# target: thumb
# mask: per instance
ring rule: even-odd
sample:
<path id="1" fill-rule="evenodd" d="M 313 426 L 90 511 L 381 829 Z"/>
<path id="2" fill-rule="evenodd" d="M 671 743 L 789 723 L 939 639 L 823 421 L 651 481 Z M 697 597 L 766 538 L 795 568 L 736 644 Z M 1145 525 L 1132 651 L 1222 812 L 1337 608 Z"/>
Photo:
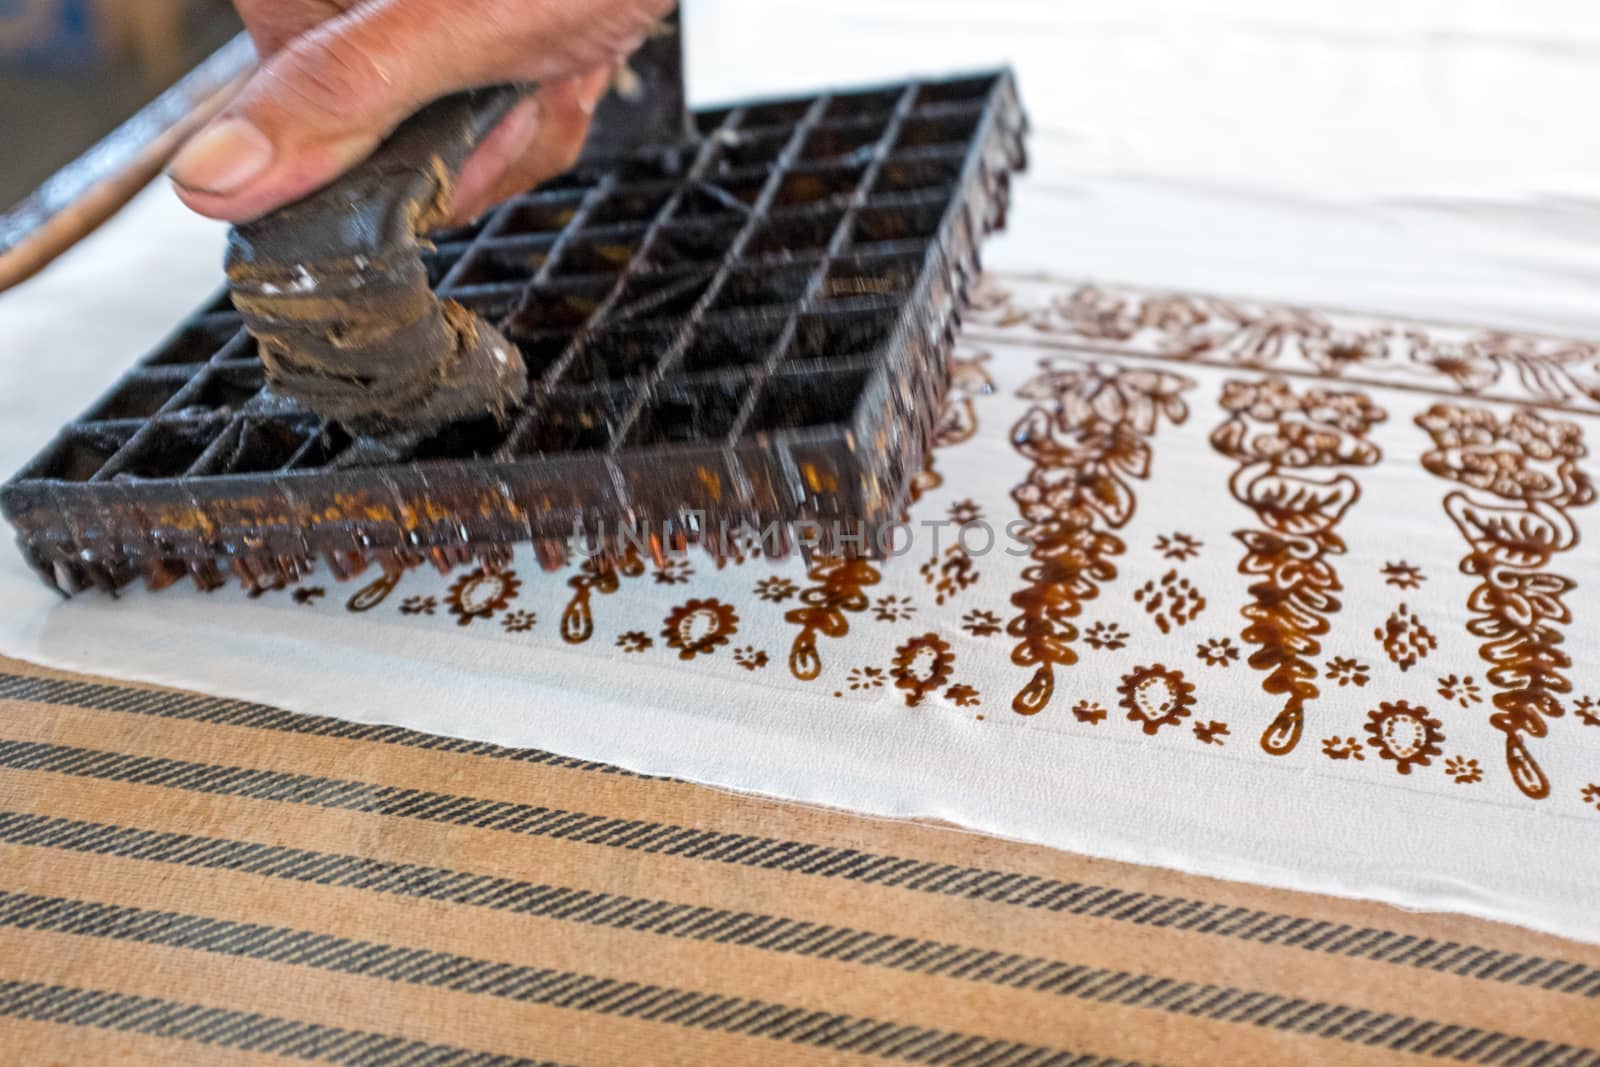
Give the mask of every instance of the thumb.
<path id="1" fill-rule="evenodd" d="M 415 41 L 430 28 L 414 24 L 419 7 L 371 5 L 323 23 L 273 54 L 234 100 L 177 154 L 169 172 L 180 196 L 193 210 L 210 217 L 231 221 L 247 221 L 315 191 L 367 157 L 394 128 L 424 104 L 459 87 L 460 72 L 448 68 L 437 58 L 450 49 L 416 48 Z"/>

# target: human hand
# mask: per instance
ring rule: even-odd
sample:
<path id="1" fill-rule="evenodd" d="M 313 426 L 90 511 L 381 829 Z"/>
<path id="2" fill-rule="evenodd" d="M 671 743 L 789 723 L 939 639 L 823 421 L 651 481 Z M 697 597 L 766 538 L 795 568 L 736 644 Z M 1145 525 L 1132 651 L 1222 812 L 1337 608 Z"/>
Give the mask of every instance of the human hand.
<path id="1" fill-rule="evenodd" d="M 180 151 L 169 171 L 182 201 L 204 216 L 245 222 L 313 192 L 364 159 L 402 121 L 435 98 L 463 89 L 502 82 L 538 81 L 542 89 L 519 105 L 485 138 L 461 171 L 452 202 L 452 221 L 467 221 L 501 199 L 569 168 L 580 153 L 594 109 L 619 61 L 638 47 L 651 27 L 675 6 L 673 0 L 234 0 L 262 58 L 262 65 L 236 98 Z"/>

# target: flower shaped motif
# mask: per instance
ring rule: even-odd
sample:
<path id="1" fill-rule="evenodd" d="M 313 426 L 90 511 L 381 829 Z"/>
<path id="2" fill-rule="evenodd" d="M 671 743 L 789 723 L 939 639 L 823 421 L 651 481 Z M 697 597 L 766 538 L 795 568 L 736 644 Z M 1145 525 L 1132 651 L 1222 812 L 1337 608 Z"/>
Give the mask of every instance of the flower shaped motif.
<path id="1" fill-rule="evenodd" d="M 917 707 L 928 692 L 935 691 L 948 682 L 955 663 L 955 657 L 948 644 L 936 634 L 928 633 L 913 638 L 898 647 L 890 669 L 897 688 L 905 690 L 907 706 Z"/>
<path id="2" fill-rule="evenodd" d="M 1436 448 L 1423 456 L 1423 465 L 1434 474 L 1515 501 L 1592 499 L 1592 485 L 1575 463 L 1585 452 L 1578 427 L 1573 423 L 1545 418 L 1533 411 L 1518 411 L 1503 422 L 1488 409 L 1465 409 L 1439 403 L 1415 419 L 1429 434 Z"/>
<path id="3" fill-rule="evenodd" d="M 1349 657 L 1333 657 L 1325 666 L 1325 675 L 1342 687 L 1349 685 L 1364 687 L 1369 679 L 1369 667 Z"/>
<path id="4" fill-rule="evenodd" d="M 1517 410 L 1512 413 L 1506 426 L 1505 437 L 1520 446 L 1528 457 L 1541 461 L 1555 459 L 1578 460 L 1586 455 L 1579 427 L 1571 422 L 1547 419 L 1529 410 Z"/>
<path id="5" fill-rule="evenodd" d="M 1402 589 L 1409 590 L 1419 588 L 1426 579 L 1418 566 L 1403 561 L 1388 563 L 1380 571 L 1385 577 L 1386 584 Z"/>
<path id="6" fill-rule="evenodd" d="M 1482 701 L 1481 689 L 1471 676 L 1459 677 L 1453 674 L 1438 678 L 1438 692 L 1444 700 L 1456 703 L 1464 709 Z"/>
<path id="7" fill-rule="evenodd" d="M 1121 706 L 1127 710 L 1129 720 L 1140 723 L 1144 734 L 1154 735 L 1164 726 L 1175 725 L 1188 716 L 1194 703 L 1194 686 L 1187 682 L 1181 672 L 1157 664 L 1150 666 L 1141 666 L 1124 675 L 1118 688 Z"/>
<path id="8" fill-rule="evenodd" d="M 688 560 L 680 558 L 668 558 L 653 573 L 654 580 L 657 584 L 666 585 L 686 584 L 695 573 L 692 565 Z"/>
<path id="9" fill-rule="evenodd" d="M 793 597 L 798 591 L 798 586 L 792 581 L 786 578 L 773 576 L 762 579 L 756 583 L 755 590 L 759 599 L 773 603 L 781 603 Z"/>
<path id="10" fill-rule="evenodd" d="M 1193 724 L 1193 732 L 1196 738 L 1204 744 L 1222 746 L 1226 743 L 1222 739 L 1230 733 L 1229 727 L 1224 723 L 1216 721 L 1205 723 L 1197 722 Z"/>
<path id="11" fill-rule="evenodd" d="M 1580 722 L 1587 726 L 1600 727 L 1600 704 L 1593 696 L 1584 696 L 1575 702 L 1575 713 Z"/>
<path id="12" fill-rule="evenodd" d="M 1418 332 L 1409 336 L 1413 343 L 1412 360 L 1425 366 L 1429 366 L 1453 380 L 1462 392 L 1475 393 L 1494 383 L 1500 376 L 1499 366 L 1485 346 L 1475 341 L 1435 341 Z"/>
<path id="13" fill-rule="evenodd" d="M 767 653 L 752 646 L 746 646 L 734 651 L 734 660 L 737 665 L 749 671 L 753 671 L 766 667 L 770 660 Z"/>
<path id="14" fill-rule="evenodd" d="M 1125 647 L 1130 634 L 1115 623 L 1097 621 L 1084 632 L 1084 639 L 1092 648 L 1114 651 Z"/>
<path id="15" fill-rule="evenodd" d="M 1140 326 L 1158 330 L 1167 333 L 1181 333 L 1193 330 L 1209 322 L 1210 316 L 1203 306 L 1193 298 L 1175 294 L 1157 294 L 1146 297 L 1138 311 L 1137 321 Z"/>
<path id="16" fill-rule="evenodd" d="M 446 598 L 451 613 L 456 616 L 459 625 L 466 626 L 479 619 L 488 619 L 507 607 L 520 591 L 521 583 L 514 572 L 483 569 L 462 576 L 450 589 Z"/>
<path id="17" fill-rule="evenodd" d="M 1277 379 L 1254 380 L 1233 380 L 1225 381 L 1219 404 L 1229 414 L 1240 415 L 1262 423 L 1276 423 L 1286 414 L 1299 410 L 1300 401 L 1292 392 L 1287 383 Z"/>
<path id="18" fill-rule="evenodd" d="M 1554 480 L 1542 471 L 1528 466 L 1522 454 L 1505 450 L 1463 452 L 1460 458 L 1459 479 L 1469 486 L 1489 491 L 1503 498 L 1514 500 L 1532 500 L 1549 494 L 1556 484 Z"/>
<path id="19" fill-rule="evenodd" d="M 979 692 L 971 686 L 963 684 L 959 684 L 950 687 L 944 692 L 945 699 L 952 701 L 957 707 L 968 707 L 977 706 L 981 703 Z"/>
<path id="20" fill-rule="evenodd" d="M 1584 787 L 1581 794 L 1585 803 L 1593 804 L 1598 809 L 1600 809 L 1600 783 L 1591 783 Z"/>
<path id="21" fill-rule="evenodd" d="M 1363 332 L 1335 329 L 1325 334 L 1306 337 L 1302 343 L 1302 349 L 1308 360 L 1329 377 L 1338 377 L 1348 369 L 1364 364 L 1382 363 L 1388 355 L 1388 340 L 1383 332 Z"/>
<path id="22" fill-rule="evenodd" d="M 1091 725 L 1097 724 L 1105 719 L 1108 713 L 1106 709 L 1097 703 L 1085 700 L 1077 703 L 1072 710 L 1073 714 L 1077 721 Z"/>
<path id="23" fill-rule="evenodd" d="M 1240 657 L 1240 651 L 1228 637 L 1212 638 L 1197 646 L 1197 656 L 1206 666 L 1226 668 Z"/>
<path id="24" fill-rule="evenodd" d="M 1190 383 L 1182 376 L 1161 371 L 1126 368 L 1111 363 L 1085 366 L 1077 358 L 1043 359 L 1044 372 L 1018 390 L 1017 395 L 1024 399 L 1055 402 L 1058 409 L 1052 423 L 1062 431 L 1091 426 L 1123 426 L 1132 433 L 1125 434 L 1129 448 L 1135 447 L 1138 438 L 1152 434 L 1162 416 L 1174 423 L 1183 422 L 1189 409 L 1182 395 Z M 1123 462 L 1114 453 L 1111 462 Z M 1016 445 L 1027 454 L 1023 442 Z M 1071 466 L 1052 462 L 1050 466 Z"/>
<path id="25" fill-rule="evenodd" d="M 1428 709 L 1401 701 L 1380 703 L 1379 708 L 1369 711 L 1366 731 L 1369 735 L 1368 744 L 1377 749 L 1383 759 L 1395 761 L 1397 773 L 1408 776 L 1413 766 L 1428 766 L 1432 757 L 1440 754 L 1439 745 L 1445 738 L 1439 721 L 1430 716 Z"/>
<path id="26" fill-rule="evenodd" d="M 1449 757 L 1445 762 L 1444 768 L 1445 774 L 1458 784 L 1472 784 L 1482 781 L 1483 775 L 1478 760 L 1467 758 L 1458 755 Z"/>
<path id="27" fill-rule="evenodd" d="M 1221 404 L 1234 416 L 1212 435 L 1212 445 L 1224 454 L 1240 460 L 1265 461 L 1277 467 L 1294 469 L 1345 464 L 1369 465 L 1378 461 L 1379 451 L 1365 437 L 1372 426 L 1388 417 L 1362 393 L 1312 390 L 1299 397 L 1283 381 L 1232 382 L 1225 385 Z"/>
<path id="28" fill-rule="evenodd" d="M 992 636 L 1000 632 L 1002 628 L 1002 621 L 998 615 L 988 610 L 975 609 L 965 613 L 962 618 L 962 628 L 968 633 L 975 637 L 985 637 Z"/>
<path id="29" fill-rule="evenodd" d="M 739 618 L 732 606 L 713 598 L 709 599 L 692 599 L 672 611 L 664 622 L 661 634 L 668 646 L 678 650 L 680 660 L 693 660 L 697 655 L 714 653 L 717 648 L 726 644 L 737 631 Z"/>
<path id="30" fill-rule="evenodd" d="M 1347 434 L 1366 435 L 1376 424 L 1386 421 L 1388 415 L 1364 394 L 1359 392 L 1312 389 L 1306 393 L 1300 403 L 1300 408 L 1306 417 L 1313 422 Z"/>
<path id="31" fill-rule="evenodd" d="M 887 672 L 880 668 L 873 666 L 863 666 L 851 670 L 847 677 L 848 688 L 853 691 L 873 690 L 883 687 L 888 677 Z"/>
<path id="32" fill-rule="evenodd" d="M 1108 340 L 1127 340 L 1134 336 L 1140 328 L 1136 310 L 1130 307 L 1125 299 L 1105 290 L 1092 286 L 1081 286 L 1067 297 L 1055 299 L 1053 308 L 1075 332 L 1083 336 Z"/>
<path id="33" fill-rule="evenodd" d="M 916 612 L 915 604 L 909 597 L 890 595 L 879 598 L 874 605 L 874 616 L 879 622 L 902 622 L 910 619 Z"/>
<path id="34" fill-rule="evenodd" d="M 523 633 L 531 631 L 537 625 L 537 615 L 533 611 L 512 611 L 501 619 L 501 626 L 507 633 Z"/>
<path id="35" fill-rule="evenodd" d="M 1335 736 L 1326 738 L 1322 741 L 1322 752 L 1330 759 L 1340 761 L 1348 760 L 1363 761 L 1364 757 L 1360 742 L 1356 737 L 1339 738 Z"/>
<path id="36" fill-rule="evenodd" d="M 1305 422 L 1283 422 L 1278 425 L 1276 432 L 1259 434 L 1252 441 L 1250 455 L 1282 467 L 1299 469 L 1317 466 L 1372 463 L 1378 457 L 1375 447 L 1362 438 L 1342 435 L 1338 432 Z"/>
<path id="37" fill-rule="evenodd" d="M 641 631 L 628 631 L 619 635 L 615 644 L 627 653 L 641 653 L 653 647 L 653 638 Z"/>
<path id="38" fill-rule="evenodd" d="M 1157 536 L 1154 548 L 1167 559 L 1177 561 L 1186 561 L 1195 557 L 1204 543 L 1189 534 L 1179 532 Z"/>
<path id="39" fill-rule="evenodd" d="M 399 609 L 402 614 L 410 616 L 435 614 L 438 604 L 437 598 L 430 596 L 412 596 L 405 599 L 401 604 Z"/>
<path id="40" fill-rule="evenodd" d="M 1498 437 L 1499 421 L 1493 412 L 1484 408 L 1464 408 L 1446 404 L 1437 404 L 1416 418 L 1416 422 L 1428 433 L 1439 449 L 1455 449 L 1491 445 Z"/>

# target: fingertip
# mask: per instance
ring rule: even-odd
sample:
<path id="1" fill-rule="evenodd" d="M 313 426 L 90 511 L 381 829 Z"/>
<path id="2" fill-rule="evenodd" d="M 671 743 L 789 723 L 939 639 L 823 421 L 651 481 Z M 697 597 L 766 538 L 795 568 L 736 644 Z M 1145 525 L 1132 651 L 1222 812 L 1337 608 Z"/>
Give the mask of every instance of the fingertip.
<path id="1" fill-rule="evenodd" d="M 276 154 L 275 145 L 258 126 L 244 116 L 227 116 L 212 121 L 186 143 L 174 158 L 169 168 L 170 178 L 182 188 L 199 193 L 226 197 L 252 183 L 272 167 Z"/>
<path id="2" fill-rule="evenodd" d="M 242 164 L 217 165 L 233 180 L 197 180 L 192 166 L 182 159 L 185 149 L 168 169 L 168 176 L 177 195 L 189 208 L 206 217 L 236 223 L 248 222 L 317 191 L 369 155 L 378 144 L 376 136 L 363 136 L 342 142 L 298 145 L 291 152 L 276 148 L 266 168 L 248 169 Z"/>

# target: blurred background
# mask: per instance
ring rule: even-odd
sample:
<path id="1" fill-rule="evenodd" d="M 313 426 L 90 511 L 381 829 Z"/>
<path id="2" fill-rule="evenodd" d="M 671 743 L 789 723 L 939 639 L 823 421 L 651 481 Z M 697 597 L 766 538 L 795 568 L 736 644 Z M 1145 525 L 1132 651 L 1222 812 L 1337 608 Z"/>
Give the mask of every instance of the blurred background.
<path id="1" fill-rule="evenodd" d="M 239 29 L 229 0 L 0 0 L 0 138 L 7 149 L 0 158 L 0 211 L 15 202 L 126 119 Z"/>

